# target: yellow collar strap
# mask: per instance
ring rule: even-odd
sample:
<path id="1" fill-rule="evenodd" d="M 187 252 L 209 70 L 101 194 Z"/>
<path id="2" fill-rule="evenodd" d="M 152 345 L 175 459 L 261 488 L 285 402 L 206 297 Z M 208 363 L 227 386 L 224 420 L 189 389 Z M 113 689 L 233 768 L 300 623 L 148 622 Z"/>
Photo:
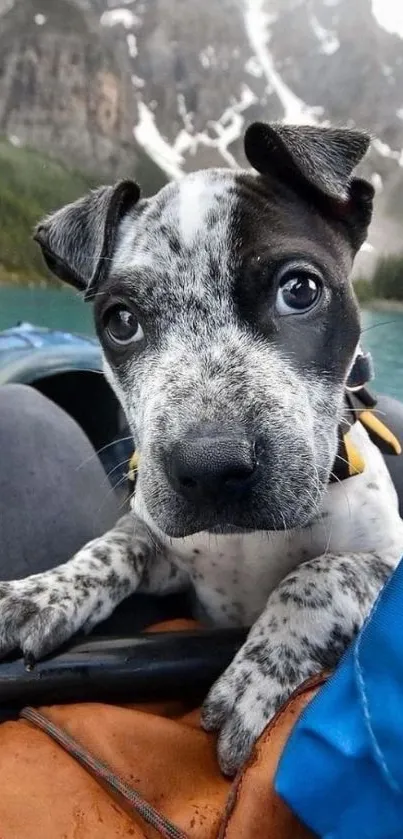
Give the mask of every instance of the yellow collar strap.
<path id="1" fill-rule="evenodd" d="M 363 457 L 351 441 L 349 434 L 352 424 L 358 421 L 363 425 L 372 441 L 383 454 L 400 455 L 402 451 L 400 442 L 387 426 L 375 415 L 374 410 L 376 401 L 364 387 L 354 393 L 346 392 L 346 400 L 348 411 L 348 419 L 342 422 L 339 431 L 339 447 L 330 481 L 339 481 L 362 473 L 366 467 Z"/>
<path id="2" fill-rule="evenodd" d="M 338 480 L 342 480 L 348 477 L 363 473 L 365 469 L 365 462 L 359 451 L 352 443 L 347 433 L 343 438 L 345 461 L 344 465 L 348 473 L 342 476 L 337 476 Z M 344 455 L 338 454 L 336 457 L 336 463 L 334 469 L 336 469 L 337 459 L 342 457 Z"/>
<path id="3" fill-rule="evenodd" d="M 372 440 L 383 453 L 400 455 L 402 451 L 401 445 L 396 437 L 385 424 L 378 419 L 371 410 L 367 410 L 360 413 L 359 421 L 366 429 Z M 365 462 L 362 456 L 356 447 L 352 443 L 348 433 L 343 436 L 344 456 L 347 462 L 346 466 L 348 474 L 337 478 L 341 480 L 345 477 L 351 477 L 355 475 L 363 473 L 365 469 Z M 337 457 L 344 457 L 340 453 Z"/>
<path id="4" fill-rule="evenodd" d="M 367 409 L 360 413 L 359 420 L 364 426 L 368 432 L 371 438 L 385 454 L 401 455 L 402 451 L 401 443 L 385 424 L 381 422 L 371 409 Z"/>
<path id="5" fill-rule="evenodd" d="M 128 473 L 128 479 L 130 483 L 134 483 L 136 478 L 136 474 L 138 470 L 139 462 L 140 457 L 139 452 L 135 451 L 134 452 L 131 457 L 129 462 Z"/>

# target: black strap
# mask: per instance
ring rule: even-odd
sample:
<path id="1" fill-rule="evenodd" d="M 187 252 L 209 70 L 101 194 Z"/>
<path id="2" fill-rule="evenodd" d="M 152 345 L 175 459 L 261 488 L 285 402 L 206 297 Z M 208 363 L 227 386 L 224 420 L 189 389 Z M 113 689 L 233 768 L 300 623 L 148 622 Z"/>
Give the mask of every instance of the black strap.
<path id="1" fill-rule="evenodd" d="M 374 378 L 374 371 L 372 359 L 370 353 L 359 352 L 356 356 L 352 368 L 349 373 L 346 386 L 348 390 L 354 391 L 364 389 L 367 384 Z"/>

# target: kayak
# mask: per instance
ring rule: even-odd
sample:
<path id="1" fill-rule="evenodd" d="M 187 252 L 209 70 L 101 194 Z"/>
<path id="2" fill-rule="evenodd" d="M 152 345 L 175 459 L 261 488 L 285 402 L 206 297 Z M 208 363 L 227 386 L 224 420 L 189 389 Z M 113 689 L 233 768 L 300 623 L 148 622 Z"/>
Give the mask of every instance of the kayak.
<path id="1" fill-rule="evenodd" d="M 111 483 L 115 488 L 124 484 L 123 465 L 132 452 L 133 447 L 126 421 L 118 401 L 103 375 L 102 356 L 99 343 L 96 338 L 66 331 L 38 327 L 27 322 L 22 322 L 13 327 L 0 332 L 0 384 L 19 383 L 32 386 L 61 407 L 79 424 L 97 452 Z M 97 405 L 102 406 L 102 410 L 97 411 Z"/>
<path id="2" fill-rule="evenodd" d="M 94 338 L 64 331 L 34 326 L 27 322 L 21 322 L 15 326 L 0 332 L 0 384 L 15 382 L 33 384 L 47 377 L 75 371 L 99 372 L 103 369 L 99 342 Z"/>

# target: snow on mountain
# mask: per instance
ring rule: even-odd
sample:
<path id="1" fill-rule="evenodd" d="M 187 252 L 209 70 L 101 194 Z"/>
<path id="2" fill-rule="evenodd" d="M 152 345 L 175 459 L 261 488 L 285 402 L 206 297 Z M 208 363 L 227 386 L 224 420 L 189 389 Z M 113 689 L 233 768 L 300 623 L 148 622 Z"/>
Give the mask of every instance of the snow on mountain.
<path id="1" fill-rule="evenodd" d="M 134 0 L 110 0 L 100 17 L 101 26 L 113 28 L 117 44 L 127 52 L 138 113 L 133 129 L 136 140 L 169 177 L 178 177 L 189 169 L 210 163 L 235 167 L 243 162 L 241 142 L 245 124 L 256 117 L 278 118 L 290 123 L 355 122 L 372 130 L 376 137 L 372 155 L 397 164 L 401 163 L 403 142 L 403 95 L 403 51 L 395 33 L 399 29 L 401 12 L 391 0 L 325 0 L 224 0 L 220 6 L 209 0 L 201 7 L 193 0 L 148 0 L 147 4 Z M 375 171 L 377 184 L 388 175 L 381 164 L 382 173 Z M 374 98 L 382 113 L 377 115 Z"/>
<path id="2" fill-rule="evenodd" d="M 396 34 L 403 38 L 403 7 L 399 0 L 372 0 L 372 11 L 379 25 L 389 33 Z"/>
<path id="3" fill-rule="evenodd" d="M 133 130 L 136 140 L 148 154 L 153 161 L 162 169 L 169 178 L 173 180 L 180 179 L 183 175 L 182 166 L 184 162 L 182 155 L 171 146 L 163 137 L 157 128 L 155 115 L 144 102 L 139 101 L 138 106 L 138 113 L 139 119 Z"/>
<path id="4" fill-rule="evenodd" d="M 100 15 L 100 24 L 103 26 L 107 26 L 111 27 L 117 25 L 122 25 L 124 28 L 129 29 L 136 25 L 138 19 L 130 9 L 126 8 L 117 8 L 115 9 L 108 9 Z"/>
<path id="5" fill-rule="evenodd" d="M 322 115 L 323 111 L 322 107 L 316 108 L 308 107 L 285 83 L 276 68 L 269 48 L 271 36 L 270 26 L 279 18 L 276 14 L 272 15 L 267 12 L 265 0 L 244 0 L 244 14 L 245 30 L 257 64 L 266 78 L 270 90 L 275 92 L 283 108 L 283 120 L 291 124 L 310 123 L 316 123 L 316 117 Z"/>
<path id="6" fill-rule="evenodd" d="M 318 123 L 355 124 L 369 129 L 374 137 L 371 152 L 362 172 L 373 180 L 382 214 L 382 236 L 388 227 L 388 216 L 403 213 L 403 14 L 403 4 L 390 0 L 219 0 L 79 0 L 0 0 L 0 131 L 20 143 L 27 143 L 76 165 L 115 176 L 136 170 L 141 181 L 146 168 L 148 179 L 153 168 L 168 178 L 180 178 L 188 171 L 208 165 L 245 166 L 242 139 L 246 124 L 256 119 L 284 120 L 289 123 Z"/>

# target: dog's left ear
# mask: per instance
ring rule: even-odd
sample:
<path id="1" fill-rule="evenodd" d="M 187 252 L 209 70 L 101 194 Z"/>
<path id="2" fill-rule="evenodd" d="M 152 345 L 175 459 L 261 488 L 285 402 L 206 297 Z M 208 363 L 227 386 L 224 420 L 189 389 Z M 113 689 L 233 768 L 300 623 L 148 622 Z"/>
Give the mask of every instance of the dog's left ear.
<path id="1" fill-rule="evenodd" d="M 114 186 L 105 186 L 94 190 L 86 196 L 66 206 L 52 214 L 39 223 L 33 237 L 39 244 L 48 267 L 58 278 L 85 292 L 86 299 L 90 298 L 109 267 L 115 248 L 119 223 L 138 201 L 140 194 L 139 186 L 131 181 L 123 181 Z"/>
<path id="2" fill-rule="evenodd" d="M 368 150 L 370 138 L 365 132 L 349 129 L 302 125 L 266 124 L 257 122 L 248 127 L 245 136 L 245 154 L 250 164 L 263 175 L 272 175 L 280 179 L 309 200 L 314 202 L 325 212 L 346 223 L 354 250 L 358 250 L 365 240 L 368 226 L 371 220 L 374 191 L 373 186 L 364 180 L 352 177 L 353 171 Z"/>

